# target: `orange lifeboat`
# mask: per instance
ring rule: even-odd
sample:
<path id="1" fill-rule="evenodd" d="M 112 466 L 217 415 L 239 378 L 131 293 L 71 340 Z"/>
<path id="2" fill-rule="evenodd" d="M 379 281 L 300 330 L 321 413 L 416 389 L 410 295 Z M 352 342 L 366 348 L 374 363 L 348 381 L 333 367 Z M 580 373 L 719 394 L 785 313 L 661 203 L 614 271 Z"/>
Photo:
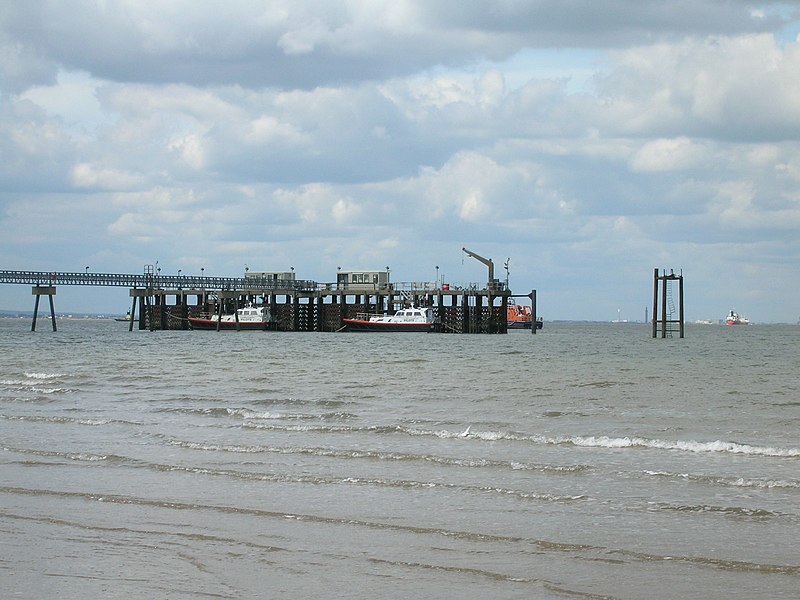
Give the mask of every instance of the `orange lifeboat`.
<path id="1" fill-rule="evenodd" d="M 507 329 L 530 329 L 532 325 L 532 315 L 531 308 L 528 306 L 517 304 L 510 300 L 507 309 Z"/>

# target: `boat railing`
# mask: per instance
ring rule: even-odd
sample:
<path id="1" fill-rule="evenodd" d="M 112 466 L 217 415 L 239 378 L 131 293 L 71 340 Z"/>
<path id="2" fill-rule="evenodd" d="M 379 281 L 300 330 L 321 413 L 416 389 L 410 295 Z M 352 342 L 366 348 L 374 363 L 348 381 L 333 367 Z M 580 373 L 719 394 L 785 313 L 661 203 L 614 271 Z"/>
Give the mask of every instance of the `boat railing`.
<path id="1" fill-rule="evenodd" d="M 360 312 L 356 314 L 356 320 L 363 320 L 367 321 L 371 318 L 376 317 L 383 317 L 388 316 L 384 313 L 376 312 Z"/>
<path id="2" fill-rule="evenodd" d="M 387 317 L 392 316 L 386 313 L 378 312 L 358 312 L 354 318 L 358 320 L 368 321 L 372 318 L 381 317 Z M 433 323 L 434 322 L 438 323 L 440 320 L 437 314 L 434 312 L 431 319 Z"/>

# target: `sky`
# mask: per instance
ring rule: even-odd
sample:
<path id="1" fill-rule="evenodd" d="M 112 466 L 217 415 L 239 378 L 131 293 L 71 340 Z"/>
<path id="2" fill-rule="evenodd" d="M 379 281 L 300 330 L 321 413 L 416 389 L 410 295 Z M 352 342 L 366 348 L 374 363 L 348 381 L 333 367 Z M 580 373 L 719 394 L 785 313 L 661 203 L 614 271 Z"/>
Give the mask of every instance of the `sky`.
<path id="1" fill-rule="evenodd" d="M 287 271 L 293 266 L 298 278 L 331 283 L 342 270 L 391 270 L 391 281 L 486 282 L 487 267 L 462 252 L 463 247 L 495 262 L 495 275 L 521 295 L 537 289 L 538 311 L 546 320 L 641 320 L 652 303 L 654 268 L 673 270 L 684 275 L 686 320 L 723 318 L 732 307 L 755 322 L 798 322 L 800 308 L 800 3 L 732 0 L 391 0 L 262 0 L 258 1 L 30 0 L 0 4 L 0 270 L 136 273 L 157 262 L 163 273 L 241 276 L 246 271 Z M 127 289 L 57 288 L 56 310 L 124 313 L 129 303 Z M 0 285 L 0 310 L 31 310 L 34 302 L 28 285 Z"/>

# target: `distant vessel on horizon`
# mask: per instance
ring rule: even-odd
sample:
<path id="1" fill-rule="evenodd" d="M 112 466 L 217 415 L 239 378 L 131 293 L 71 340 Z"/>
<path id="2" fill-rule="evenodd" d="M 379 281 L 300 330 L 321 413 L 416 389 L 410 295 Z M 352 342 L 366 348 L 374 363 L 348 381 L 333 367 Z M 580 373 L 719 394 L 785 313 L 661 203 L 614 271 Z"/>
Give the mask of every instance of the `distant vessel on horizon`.
<path id="1" fill-rule="evenodd" d="M 749 324 L 749 319 L 743 316 L 740 316 L 736 311 L 732 309 L 727 316 L 725 320 L 726 325 L 745 325 Z"/>

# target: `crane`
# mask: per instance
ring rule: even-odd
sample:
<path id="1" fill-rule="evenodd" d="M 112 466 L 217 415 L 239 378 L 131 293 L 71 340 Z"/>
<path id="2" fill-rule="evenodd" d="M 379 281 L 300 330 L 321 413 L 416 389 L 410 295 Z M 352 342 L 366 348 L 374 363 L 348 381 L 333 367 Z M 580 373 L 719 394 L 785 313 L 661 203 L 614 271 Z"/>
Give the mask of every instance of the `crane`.
<path id="1" fill-rule="evenodd" d="M 488 286 L 491 288 L 494 284 L 494 264 L 491 259 L 487 259 L 472 252 L 466 248 L 462 247 L 462 251 L 468 255 L 474 258 L 488 267 Z"/>

